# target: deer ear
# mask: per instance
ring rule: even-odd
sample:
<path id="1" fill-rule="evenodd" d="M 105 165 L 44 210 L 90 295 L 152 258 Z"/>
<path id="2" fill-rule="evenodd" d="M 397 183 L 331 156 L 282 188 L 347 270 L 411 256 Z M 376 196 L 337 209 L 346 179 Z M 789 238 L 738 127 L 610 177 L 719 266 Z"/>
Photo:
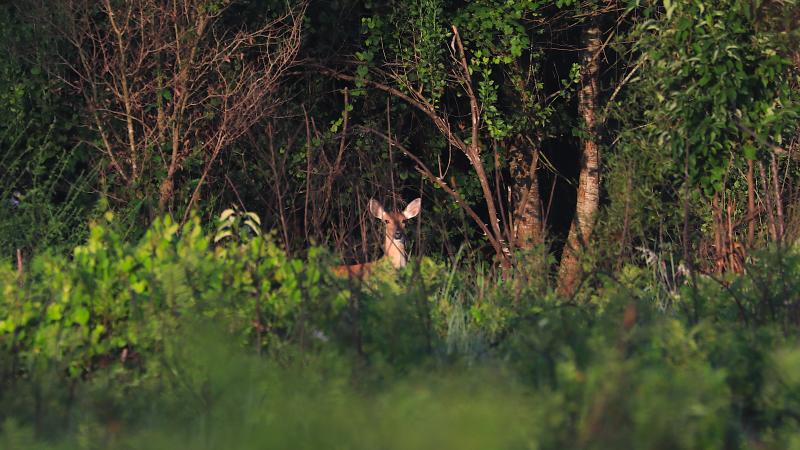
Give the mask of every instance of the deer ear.
<path id="1" fill-rule="evenodd" d="M 385 212 L 381 204 L 377 201 L 371 198 L 368 205 L 369 212 L 375 217 L 382 220 L 385 214 Z"/>
<path id="2" fill-rule="evenodd" d="M 403 214 L 406 219 L 410 219 L 417 216 L 421 209 L 421 198 L 417 198 L 408 204 L 408 205 L 403 212 Z"/>

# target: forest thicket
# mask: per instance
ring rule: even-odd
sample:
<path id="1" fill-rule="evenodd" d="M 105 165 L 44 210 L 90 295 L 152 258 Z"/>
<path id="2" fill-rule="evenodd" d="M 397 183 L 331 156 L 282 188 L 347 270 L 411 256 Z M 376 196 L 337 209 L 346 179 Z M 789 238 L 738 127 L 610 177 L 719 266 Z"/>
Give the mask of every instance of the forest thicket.
<path id="1" fill-rule="evenodd" d="M 18 0 L 0 6 L 0 448 L 396 448 L 433 449 L 800 448 L 800 3 L 794 0 Z M 406 211 L 404 268 L 382 263 L 384 230 L 400 225 L 381 211 L 400 211 L 418 197 Z M 368 279 L 344 276 L 340 266 L 374 261 Z"/>

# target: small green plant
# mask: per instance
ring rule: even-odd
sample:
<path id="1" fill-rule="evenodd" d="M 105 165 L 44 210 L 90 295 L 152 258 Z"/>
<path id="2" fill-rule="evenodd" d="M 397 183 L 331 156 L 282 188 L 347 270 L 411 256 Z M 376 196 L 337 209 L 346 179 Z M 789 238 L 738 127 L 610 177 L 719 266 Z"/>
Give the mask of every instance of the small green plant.
<path id="1" fill-rule="evenodd" d="M 261 218 L 255 213 L 242 210 L 234 204 L 232 207 L 223 211 L 218 218 L 216 232 L 214 238 L 214 243 L 217 244 L 226 239 L 241 242 L 246 242 L 257 236 L 261 236 Z"/>

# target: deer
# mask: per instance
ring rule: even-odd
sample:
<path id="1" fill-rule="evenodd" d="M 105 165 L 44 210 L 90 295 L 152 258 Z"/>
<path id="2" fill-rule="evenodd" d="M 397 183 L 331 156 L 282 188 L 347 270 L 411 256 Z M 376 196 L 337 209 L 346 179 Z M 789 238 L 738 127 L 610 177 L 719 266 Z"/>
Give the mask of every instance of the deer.
<path id="1" fill-rule="evenodd" d="M 417 216 L 421 209 L 421 198 L 417 198 L 409 203 L 403 211 L 387 212 L 379 202 L 373 199 L 369 199 L 368 208 L 371 215 L 384 222 L 383 257 L 375 261 L 351 265 L 341 265 L 334 268 L 332 272 L 336 276 L 362 279 L 366 279 L 375 267 L 383 261 L 388 260 L 393 268 L 398 269 L 405 267 L 407 263 L 407 256 L 405 248 L 405 222 Z"/>

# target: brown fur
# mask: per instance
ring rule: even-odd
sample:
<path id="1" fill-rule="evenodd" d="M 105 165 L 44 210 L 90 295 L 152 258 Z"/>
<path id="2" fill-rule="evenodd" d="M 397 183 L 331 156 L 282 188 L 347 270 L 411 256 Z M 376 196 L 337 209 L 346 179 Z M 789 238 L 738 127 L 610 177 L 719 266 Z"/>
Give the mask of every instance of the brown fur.
<path id="1" fill-rule="evenodd" d="M 411 202 L 404 211 L 386 212 L 377 201 L 371 199 L 369 203 L 369 211 L 375 217 L 383 221 L 385 225 L 383 246 L 384 254 L 383 258 L 388 258 L 394 268 L 404 267 L 406 263 L 406 255 L 404 243 L 406 221 L 418 215 L 421 209 L 421 200 L 417 199 Z M 333 268 L 332 272 L 335 276 L 362 279 L 366 279 L 375 265 L 382 260 L 359 264 L 338 266 Z"/>

